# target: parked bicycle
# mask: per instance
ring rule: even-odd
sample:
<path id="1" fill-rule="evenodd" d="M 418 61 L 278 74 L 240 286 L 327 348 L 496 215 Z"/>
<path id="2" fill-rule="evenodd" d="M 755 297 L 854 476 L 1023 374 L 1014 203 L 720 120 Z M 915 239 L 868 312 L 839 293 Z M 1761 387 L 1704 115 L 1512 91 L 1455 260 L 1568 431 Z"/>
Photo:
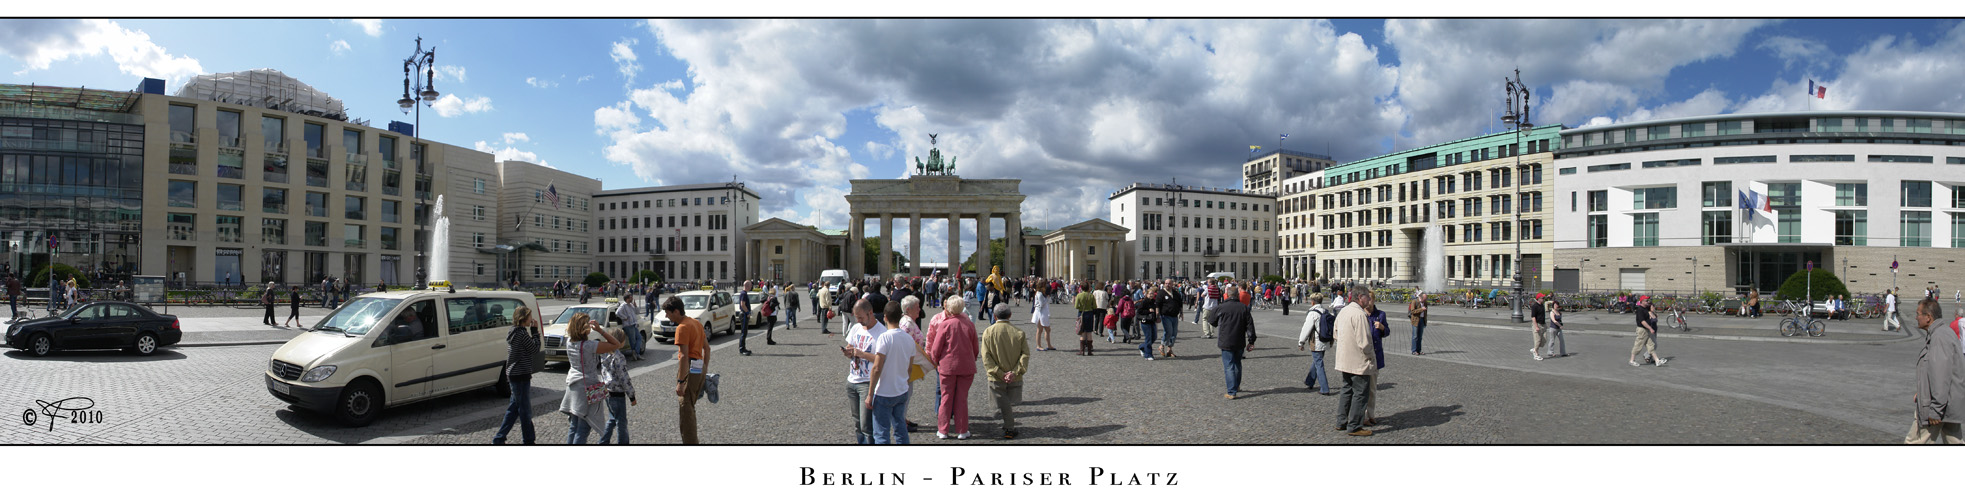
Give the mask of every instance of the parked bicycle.
<path id="1" fill-rule="evenodd" d="M 1803 304 L 1796 301 L 1785 301 L 1781 304 L 1790 311 L 1780 324 L 1780 331 L 1783 336 L 1793 337 L 1804 333 L 1813 337 L 1822 337 L 1825 333 L 1826 323 L 1820 319 L 1812 317 L 1810 304 Z"/>
<path id="2" fill-rule="evenodd" d="M 1667 308 L 1668 312 L 1663 319 L 1663 324 L 1668 328 L 1675 328 L 1681 331 L 1689 332 L 1690 328 L 1685 314 L 1686 310 L 1683 306 L 1672 306 Z"/>

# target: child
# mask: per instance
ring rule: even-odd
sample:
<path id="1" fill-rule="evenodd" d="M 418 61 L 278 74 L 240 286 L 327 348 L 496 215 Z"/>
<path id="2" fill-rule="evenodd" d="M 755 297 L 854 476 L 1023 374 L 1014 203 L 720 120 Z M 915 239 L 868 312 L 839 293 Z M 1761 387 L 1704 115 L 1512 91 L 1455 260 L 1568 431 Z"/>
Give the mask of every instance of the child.
<path id="1" fill-rule="evenodd" d="M 609 444 L 618 427 L 621 444 L 630 444 L 628 432 L 627 407 L 638 403 L 632 381 L 626 367 L 626 360 L 621 350 L 616 350 L 600 355 L 601 380 L 608 394 L 606 405 L 609 416 L 600 435 L 600 444 Z M 614 338 L 621 338 L 624 332 L 618 327 L 610 327 L 607 332 Z"/>

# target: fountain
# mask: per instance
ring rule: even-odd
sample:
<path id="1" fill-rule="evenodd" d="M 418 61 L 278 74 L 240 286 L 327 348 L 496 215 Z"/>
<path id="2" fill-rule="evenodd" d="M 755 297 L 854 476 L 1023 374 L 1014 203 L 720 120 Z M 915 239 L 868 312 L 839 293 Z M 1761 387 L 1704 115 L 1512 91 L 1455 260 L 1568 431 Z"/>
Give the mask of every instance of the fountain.
<path id="1" fill-rule="evenodd" d="M 1444 235 L 1442 226 L 1435 224 L 1425 228 L 1422 266 L 1420 274 L 1423 280 L 1423 291 L 1430 293 L 1443 293 L 1446 289 L 1446 278 L 1444 248 Z"/>
<path id="2" fill-rule="evenodd" d="M 426 279 L 430 282 L 447 282 L 450 267 L 449 256 L 449 220 L 444 214 L 444 199 L 442 195 L 438 195 L 430 217 L 433 225 L 432 238 L 429 255 L 429 275 Z"/>

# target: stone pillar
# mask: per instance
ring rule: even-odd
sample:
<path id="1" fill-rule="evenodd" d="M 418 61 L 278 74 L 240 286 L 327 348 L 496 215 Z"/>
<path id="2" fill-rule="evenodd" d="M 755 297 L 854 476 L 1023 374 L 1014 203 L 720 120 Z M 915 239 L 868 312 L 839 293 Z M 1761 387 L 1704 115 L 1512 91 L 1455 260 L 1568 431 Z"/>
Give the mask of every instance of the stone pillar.
<path id="1" fill-rule="evenodd" d="M 861 258 L 864 244 L 864 229 L 865 215 L 856 213 L 850 215 L 850 224 L 847 229 L 847 239 L 841 250 L 842 265 L 849 272 L 849 280 L 858 280 L 865 274 L 863 258 Z"/>
<path id="2" fill-rule="evenodd" d="M 880 278 L 885 279 L 893 274 L 893 261 L 891 257 L 891 250 L 893 246 L 893 214 L 883 212 L 880 216 L 880 245 L 876 250 L 877 268 Z"/>
<path id="3" fill-rule="evenodd" d="M 1070 280 L 1079 281 L 1086 279 L 1083 268 L 1086 262 L 1084 253 L 1077 241 L 1066 239 L 1063 243 L 1067 248 L 1067 252 L 1070 257 Z"/>
<path id="4" fill-rule="evenodd" d="M 921 253 L 921 223 L 922 219 L 919 213 L 915 212 L 910 214 L 910 240 L 908 258 L 912 262 L 910 276 L 920 276 L 921 265 L 923 261 Z"/>
<path id="5" fill-rule="evenodd" d="M 1006 275 L 1020 279 L 1027 275 L 1027 252 L 1024 244 L 1020 217 L 1020 213 L 1014 212 L 1006 215 L 1006 260 L 1005 271 Z"/>
<path id="6" fill-rule="evenodd" d="M 960 226 L 961 218 L 959 213 L 951 213 L 946 216 L 948 224 L 947 235 L 947 246 L 946 250 L 949 267 L 948 275 L 952 277 L 960 277 L 962 272 L 960 268 L 961 263 L 960 242 Z"/>
<path id="7" fill-rule="evenodd" d="M 978 279 L 983 279 L 990 275 L 992 254 L 990 240 L 990 224 L 993 219 L 993 214 L 985 212 L 977 216 L 977 242 L 978 250 L 976 256 L 976 267 Z"/>

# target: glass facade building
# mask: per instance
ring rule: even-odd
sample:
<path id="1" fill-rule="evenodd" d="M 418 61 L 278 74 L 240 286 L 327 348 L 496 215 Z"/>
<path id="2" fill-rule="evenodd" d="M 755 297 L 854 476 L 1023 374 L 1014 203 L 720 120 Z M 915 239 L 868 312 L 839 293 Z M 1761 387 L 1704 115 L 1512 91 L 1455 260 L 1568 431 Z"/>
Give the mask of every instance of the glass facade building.
<path id="1" fill-rule="evenodd" d="M 142 118 L 134 113 L 135 93 L 64 88 L 0 85 L 0 244 L 6 252 L 0 263 L 17 272 L 34 273 L 54 262 L 67 265 L 96 278 L 123 279 L 136 270 L 143 238 L 141 222 L 145 172 L 143 160 L 145 129 Z"/>

